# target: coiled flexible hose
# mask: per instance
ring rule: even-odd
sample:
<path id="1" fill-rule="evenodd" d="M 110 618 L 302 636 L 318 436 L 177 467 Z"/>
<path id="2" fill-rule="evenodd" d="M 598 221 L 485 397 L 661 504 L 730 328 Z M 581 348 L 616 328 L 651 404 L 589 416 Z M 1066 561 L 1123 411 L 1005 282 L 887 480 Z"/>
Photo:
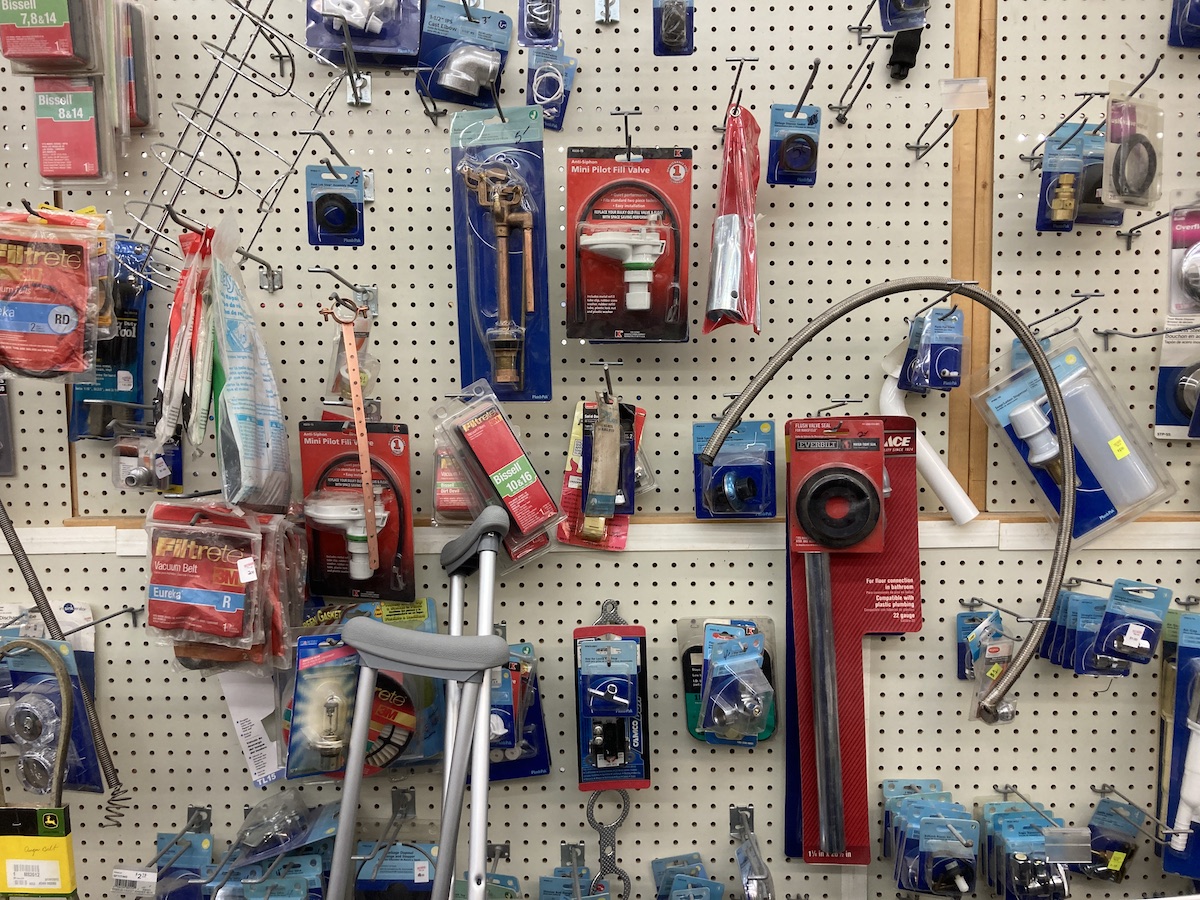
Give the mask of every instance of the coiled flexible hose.
<path id="1" fill-rule="evenodd" d="M 122 785 L 108 746 L 91 693 L 86 684 L 81 680 L 80 690 L 85 712 L 97 755 L 97 760 L 111 794 L 105 806 L 104 825 L 118 825 L 129 801 L 129 795 Z M 0 531 L 6 540 L 51 639 L 64 640 L 63 633 L 13 524 L 2 499 L 0 499 Z"/>
<path id="2" fill-rule="evenodd" d="M 1032 331 L 1011 308 L 992 293 L 945 277 L 915 276 L 895 280 L 865 289 L 821 312 L 777 351 L 726 409 L 719 424 L 700 455 L 701 461 L 710 465 L 728 436 L 761 391 L 796 353 L 828 327 L 867 303 L 896 294 L 915 291 L 951 291 L 979 303 L 995 314 L 1009 327 L 1028 353 L 1043 384 L 1057 432 L 1063 485 L 1073 487 L 1076 480 L 1074 451 L 1066 409 L 1049 361 Z M 1067 488 L 1061 491 L 1058 527 L 1044 593 L 1030 632 L 1010 664 L 981 700 L 980 713 L 986 722 L 1011 721 L 1016 709 L 1005 697 L 1034 656 L 1053 613 L 1064 575 L 1074 526 L 1076 499 L 1074 489 Z"/>

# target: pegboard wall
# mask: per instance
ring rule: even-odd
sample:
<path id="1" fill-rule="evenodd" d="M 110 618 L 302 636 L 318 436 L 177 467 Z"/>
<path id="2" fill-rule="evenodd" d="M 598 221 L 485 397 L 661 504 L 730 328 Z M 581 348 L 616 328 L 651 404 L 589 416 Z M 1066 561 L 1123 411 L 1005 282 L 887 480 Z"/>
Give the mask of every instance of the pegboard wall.
<path id="1" fill-rule="evenodd" d="M 546 134 L 552 300 L 565 293 L 562 206 L 566 146 L 623 142 L 613 108 L 639 106 L 633 143 L 693 147 L 692 340 L 683 344 L 599 347 L 565 340 L 557 318 L 553 401 L 508 407 L 550 489 L 559 484 L 571 410 L 600 384 L 595 360 L 617 361 L 619 391 L 645 405 L 659 491 L 642 499 L 645 514 L 691 514 L 691 423 L 711 416 L 816 309 L 886 277 L 950 270 L 951 149 L 944 143 L 918 163 L 905 147 L 939 108 L 938 80 L 953 75 L 954 9 L 935 1 L 918 66 L 904 84 L 886 81 L 888 41 L 859 43 L 845 30 L 865 11 L 832 4 L 697 4 L 697 54 L 659 59 L 649 52 L 650 3 L 623 1 L 620 25 L 594 25 L 590 5 L 566 1 L 563 39 L 581 66 L 564 132 Z M 254 262 L 244 270 L 292 421 L 316 416 L 335 333 L 315 311 L 336 282 L 305 270 L 329 265 L 351 281 L 379 284 L 381 312 L 371 336 L 384 370 L 383 411 L 412 427 L 416 513 L 427 516 L 433 440 L 427 409 L 459 387 L 447 119 L 435 127 L 421 112 L 410 75 L 375 69 L 371 106 L 347 107 L 342 83 L 319 124 L 349 162 L 375 170 L 378 199 L 368 207 L 366 248 L 309 248 L 305 242 L 301 173 L 271 194 L 293 153 L 315 164 L 327 148 L 302 136 L 334 75 L 298 51 L 294 100 L 243 79 L 208 80 L 236 18 L 223 0 L 150 1 L 160 107 L 156 129 L 131 143 L 116 190 L 67 200 L 111 208 L 119 227 L 131 228 L 126 201 L 161 200 L 161 146 L 174 144 L 183 125 L 177 108 L 230 92 L 205 160 L 224 167 L 236 155 L 246 190 L 225 201 L 229 185 L 210 170 L 181 192 L 180 213 L 210 224 L 235 211 L 250 250 L 284 270 L 283 292 L 260 291 Z M 763 546 L 733 554 L 715 542 L 684 552 L 639 548 L 620 556 L 561 551 L 520 569 L 498 586 L 498 619 L 507 619 L 510 637 L 537 644 L 556 765 L 550 778 L 493 787 L 491 838 L 513 842 L 512 870 L 535 895 L 536 877 L 558 863 L 559 840 L 585 840 L 594 862 L 595 844 L 575 782 L 570 631 L 595 619 L 601 598 L 620 598 L 624 616 L 649 628 L 654 788 L 635 794 L 618 853 L 641 898 L 653 896 L 648 860 L 680 850 L 699 850 L 716 876 L 738 889 L 726 807 L 750 801 L 779 894 L 890 898 L 888 862 L 858 872 L 806 866 L 782 856 L 783 752 L 778 738 L 751 752 L 719 750 L 692 741 L 684 726 L 675 621 L 736 611 L 784 617 L 783 551 Z M 1150 808 L 1155 781 L 1157 680 L 1152 667 L 1112 684 L 1067 676 L 1036 660 L 1018 687 L 1021 716 L 998 731 L 967 720 L 968 685 L 955 680 L 952 623 L 962 597 L 976 595 L 1030 612 L 1036 606 L 1049 553 L 963 533 L 923 549 L 925 629 L 908 637 L 868 639 L 864 647 L 871 777 L 940 777 L 964 803 L 1008 780 L 1078 824 L 1096 799 L 1088 786 L 1108 781 Z M 1166 287 L 1162 229 L 1147 228 L 1130 251 L 1108 229 L 1041 236 L 1032 231 L 1034 176 L 1017 159 L 1070 108 L 1073 91 L 1140 77 L 1165 48 L 1166 0 L 1074 0 L 1056 5 L 1008 0 L 997 23 L 994 288 L 1029 319 L 1053 311 L 1076 289 L 1108 292 L 1085 309 L 1082 328 L 1155 329 Z M 74 794 L 77 854 L 87 898 L 108 897 L 112 866 L 150 859 L 155 832 L 181 828 L 190 804 L 212 804 L 218 847 L 234 835 L 246 803 L 256 802 L 217 684 L 172 669 L 162 650 L 122 619 L 99 626 L 98 701 L 118 767 L 137 804 L 118 828 L 100 829 L 101 802 Z M 695 298 L 703 296 L 720 156 L 719 125 L 737 66 L 727 56 L 756 56 L 741 76 L 742 100 L 763 123 L 772 102 L 795 102 L 816 56 L 824 61 L 809 101 L 825 106 L 836 101 L 869 49 L 876 66 L 846 126 L 826 122 L 818 184 L 813 189 L 759 186 L 762 335 L 730 327 L 702 337 Z M 20 475 L 2 488 L 13 519 L 32 532 L 73 517 L 140 516 L 146 497 L 114 488 L 105 444 L 66 445 L 65 392 L 54 385 L 13 379 Z M 848 396 L 874 411 L 882 356 L 907 337 L 903 316 L 932 296 L 866 307 L 807 347 L 762 394 L 750 414 L 783 422 Z M 49 595 L 90 603 L 97 615 L 141 602 L 146 572 L 136 556 L 73 554 L 34 557 Z M 1168 190 L 1200 180 L 1194 150 L 1200 67 L 1195 55 L 1171 52 L 1147 89 L 1168 106 Z M 1105 547 L 1075 553 L 1070 571 L 1092 578 L 1141 577 L 1195 593 L 1200 539 L 1171 550 L 1122 549 L 1117 531 Z M 5 72 L 0 84 L 7 203 L 38 198 L 29 83 Z M 1115 339 L 1109 352 L 1096 342 L 1113 380 L 1142 425 L 1152 419 L 1155 344 Z M 1183 892 L 1183 883 L 1161 876 L 1147 839 L 1128 883 L 1084 886 L 1092 898 Z M 989 507 L 1029 512 L 1030 496 L 994 447 L 989 460 Z M 935 447 L 947 451 L 947 400 L 935 395 L 909 404 Z M 1158 445 L 1181 488 L 1171 508 L 1191 509 L 1190 445 Z M 363 789 L 365 835 L 387 817 L 389 782 L 372 781 Z M 523 103 L 525 51 L 513 52 L 500 96 L 507 107 Z M 169 295 L 153 291 L 149 367 L 155 375 Z M 438 794 L 436 773 L 412 772 L 423 816 L 433 816 Z M 284 34 L 302 34 L 301 5 L 276 3 L 269 18 Z M 431 597 L 447 595 L 435 556 L 422 555 L 416 571 Z M 0 600 L 25 596 L 19 573 L 0 558 Z M 189 489 L 217 485 L 216 462 L 204 455 L 194 465 Z M 311 803 L 336 798 L 335 785 L 299 785 Z M 250 52 L 259 71 L 275 70 L 265 42 Z M 1010 336 L 995 328 L 993 352 L 1006 348 Z M 515 1 L 485 3 L 515 15 Z M 273 198 L 260 227 L 260 196 Z"/>

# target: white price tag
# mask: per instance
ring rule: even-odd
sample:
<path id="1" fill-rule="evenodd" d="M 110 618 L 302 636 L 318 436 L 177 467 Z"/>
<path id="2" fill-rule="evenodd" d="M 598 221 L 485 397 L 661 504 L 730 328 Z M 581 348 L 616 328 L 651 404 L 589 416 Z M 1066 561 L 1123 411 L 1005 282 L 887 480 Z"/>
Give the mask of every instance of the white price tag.
<path id="1" fill-rule="evenodd" d="M 429 883 L 429 864 L 427 860 L 415 860 L 413 870 L 414 874 L 413 879 L 414 883 L 419 884 Z"/>
<path id="2" fill-rule="evenodd" d="M 1137 648 L 1143 643 L 1143 639 L 1146 629 L 1145 624 L 1134 623 L 1129 625 L 1125 632 L 1123 639 L 1123 644 L 1128 647 Z"/>
<path id="3" fill-rule="evenodd" d="M 113 872 L 112 887 L 115 892 L 134 897 L 154 897 L 156 892 L 157 876 L 156 871 L 137 869 L 115 868 Z"/>
<path id="4" fill-rule="evenodd" d="M 117 389 L 121 392 L 128 392 L 133 390 L 134 384 L 133 373 L 128 370 L 118 370 L 117 375 Z"/>
<path id="5" fill-rule="evenodd" d="M 155 456 L 154 469 L 156 476 L 160 479 L 169 479 L 171 474 L 170 468 L 162 456 Z"/>
<path id="6" fill-rule="evenodd" d="M 59 863 L 52 860 L 30 860 L 8 859 L 6 863 L 6 875 L 9 889 L 23 889 L 54 890 L 63 888 Z"/>
<path id="7" fill-rule="evenodd" d="M 240 581 L 244 583 L 252 582 L 257 580 L 257 576 L 255 564 L 253 557 L 247 556 L 238 560 L 237 565 Z"/>

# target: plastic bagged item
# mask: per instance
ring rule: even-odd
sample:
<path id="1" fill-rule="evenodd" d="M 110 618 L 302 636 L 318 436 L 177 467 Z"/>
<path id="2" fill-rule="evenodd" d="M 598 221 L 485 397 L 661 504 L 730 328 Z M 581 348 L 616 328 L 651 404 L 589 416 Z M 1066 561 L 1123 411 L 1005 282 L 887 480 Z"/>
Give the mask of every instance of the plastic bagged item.
<path id="1" fill-rule="evenodd" d="M 526 97 L 530 103 L 542 107 L 545 128 L 555 131 L 562 131 L 575 78 L 578 70 L 578 61 L 565 54 L 561 41 L 556 47 L 531 47 L 528 52 Z"/>
<path id="2" fill-rule="evenodd" d="M 213 275 L 217 346 L 224 379 L 217 400 L 217 455 L 222 477 L 223 492 L 228 502 L 251 508 L 284 511 L 290 501 L 291 467 L 287 434 L 280 394 L 264 344 L 248 305 L 235 254 L 239 232 L 235 221 L 227 215 L 217 227 L 213 240 Z"/>
<path id="3" fill-rule="evenodd" d="M 730 109 L 726 119 L 725 143 L 710 261 L 708 296 L 703 330 L 706 334 L 726 324 L 751 325 L 757 335 L 762 325 L 758 299 L 757 233 L 755 207 L 760 170 L 758 143 L 760 129 L 752 114 L 746 108 L 736 105 Z"/>
<path id="4" fill-rule="evenodd" d="M 159 502 L 148 513 L 146 527 L 149 538 L 149 577 L 147 589 L 147 628 L 169 644 L 190 642 L 213 644 L 245 651 L 264 640 L 259 575 L 262 559 L 262 539 L 257 523 L 217 504 L 175 503 Z"/>
<path id="5" fill-rule="evenodd" d="M 102 245 L 110 236 L 89 228 L 53 224 L 41 218 L 10 212 L 0 217 L 0 370 L 26 377 L 71 382 L 92 380 L 98 333 L 98 316 L 103 285 L 97 270 L 97 258 L 103 251 Z"/>

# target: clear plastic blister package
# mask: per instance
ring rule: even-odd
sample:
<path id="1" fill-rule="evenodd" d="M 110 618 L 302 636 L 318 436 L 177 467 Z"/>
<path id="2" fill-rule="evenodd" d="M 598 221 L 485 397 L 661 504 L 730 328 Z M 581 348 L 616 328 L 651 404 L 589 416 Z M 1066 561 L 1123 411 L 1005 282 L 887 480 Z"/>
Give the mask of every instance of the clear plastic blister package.
<path id="1" fill-rule="evenodd" d="M 467 384 L 484 377 L 505 399 L 543 401 L 551 397 L 550 315 L 546 247 L 546 211 L 542 147 L 542 109 L 537 106 L 508 109 L 502 118 L 493 111 L 456 113 L 451 123 L 451 151 L 456 265 L 458 293 L 462 383 Z"/>
<path id="2" fill-rule="evenodd" d="M 1174 494 L 1176 487 L 1165 467 L 1123 406 L 1077 330 L 1058 335 L 1047 352 L 1066 405 L 1075 452 L 1077 472 L 1074 540 L 1080 545 L 1140 515 Z M 1052 520 L 1057 518 L 1062 488 L 1056 423 L 1052 419 L 1041 380 L 1031 362 L 1009 374 L 988 379 L 988 372 L 976 373 L 973 400 L 985 419 L 1001 438 L 999 442 L 1025 476 L 1039 505 Z M 1004 372 L 1010 368 L 1006 360 L 1000 360 L 991 371 Z"/>
<path id="3" fill-rule="evenodd" d="M 503 542 L 505 551 L 498 559 L 502 569 L 526 562 L 549 548 L 551 531 L 563 517 L 533 465 L 525 453 L 498 399 L 486 381 L 480 380 L 466 387 L 460 394 L 430 411 L 436 423 L 435 437 L 451 452 L 462 475 L 463 497 L 473 517 L 489 506 L 499 506 L 509 513 L 510 529 Z"/>
<path id="4" fill-rule="evenodd" d="M 1165 113 L 1160 105 L 1130 95 L 1131 86 L 1118 82 L 1111 82 L 1108 96 L 1106 117 L 1105 174 L 1103 186 L 1103 197 L 1105 206 L 1144 208 L 1152 207 L 1161 196 L 1161 178 Z"/>

